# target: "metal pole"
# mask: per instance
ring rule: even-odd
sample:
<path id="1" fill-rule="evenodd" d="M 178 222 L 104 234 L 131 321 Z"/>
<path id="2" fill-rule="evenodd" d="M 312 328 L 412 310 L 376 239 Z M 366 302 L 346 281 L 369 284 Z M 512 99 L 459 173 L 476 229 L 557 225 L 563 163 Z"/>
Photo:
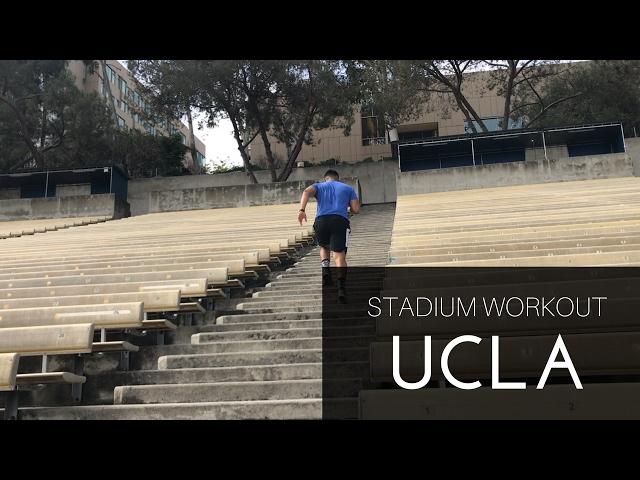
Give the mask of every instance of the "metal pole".
<path id="1" fill-rule="evenodd" d="M 48 364 L 48 358 L 46 354 L 42 356 L 42 373 L 46 373 L 47 372 Z"/>
<path id="2" fill-rule="evenodd" d="M 47 171 L 46 174 L 45 192 L 45 198 L 47 198 L 48 194 L 48 187 L 49 175 L 49 171 Z"/>
<path id="3" fill-rule="evenodd" d="M 473 163 L 474 167 L 476 164 L 475 160 L 475 156 L 474 143 L 472 138 L 471 141 L 472 155 Z"/>
<path id="4" fill-rule="evenodd" d="M 626 153 L 626 143 L 624 137 L 624 132 L 622 124 L 620 124 L 622 139 L 624 152 Z"/>
<path id="5" fill-rule="evenodd" d="M 400 154 L 400 145 L 398 142 L 398 163 L 399 171 L 401 171 Z"/>
<path id="6" fill-rule="evenodd" d="M 112 189 L 113 175 L 113 166 L 111 166 L 110 171 L 110 188 L 109 193 L 112 193 Z"/>
<path id="7" fill-rule="evenodd" d="M 545 160 L 549 161 L 548 160 L 547 151 L 546 147 L 546 143 L 545 139 L 544 130 L 542 133 L 542 139 L 543 143 L 544 153 Z"/>

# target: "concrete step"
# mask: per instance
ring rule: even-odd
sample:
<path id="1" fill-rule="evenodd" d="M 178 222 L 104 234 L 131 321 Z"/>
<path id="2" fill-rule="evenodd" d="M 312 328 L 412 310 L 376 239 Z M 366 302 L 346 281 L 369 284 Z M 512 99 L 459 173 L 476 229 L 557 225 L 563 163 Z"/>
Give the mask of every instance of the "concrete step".
<path id="1" fill-rule="evenodd" d="M 369 325 L 376 323 L 374 318 L 364 317 L 360 311 L 357 315 L 349 315 L 345 310 L 340 311 L 345 314 L 338 318 L 332 313 L 331 317 L 329 312 L 325 312 L 325 319 L 322 318 L 322 312 L 317 311 L 313 312 L 289 313 L 253 313 L 230 316 L 226 316 L 223 325 L 232 326 L 234 330 L 243 328 L 242 325 L 249 323 L 253 329 L 256 325 L 270 323 L 277 321 L 283 321 L 287 322 L 311 320 L 318 321 L 325 321 L 325 327 L 334 326 L 346 326 Z M 281 320 L 277 317 L 284 316 L 290 317 Z M 215 326 L 207 326 L 207 330 Z M 297 317 L 301 318 L 298 321 Z"/>
<path id="2" fill-rule="evenodd" d="M 250 299 L 244 302 L 237 304 L 236 308 L 239 310 L 243 310 L 261 308 L 271 308 L 278 307 L 282 308 L 287 307 L 310 307 L 314 306 L 321 310 L 322 304 L 322 299 L 306 299 L 298 300 L 285 297 L 278 301 L 268 299 L 264 300 L 258 299 Z"/>
<path id="3" fill-rule="evenodd" d="M 289 380 L 304 379 L 322 379 L 323 363 L 308 363 L 240 366 L 205 368 L 193 368 L 162 370 L 140 370 L 124 372 L 119 371 L 89 376 L 83 387 L 83 395 L 84 401 L 90 404 L 113 404 L 114 397 L 113 392 L 117 386 L 132 385 L 180 384 Z M 345 362 L 341 364 L 332 364 L 330 369 L 342 378 L 354 377 L 365 378 L 369 371 L 369 362 Z M 64 391 L 63 395 L 68 397 L 68 392 Z"/>
<path id="4" fill-rule="evenodd" d="M 323 357 L 321 348 L 309 349 L 282 350 L 254 352 L 208 354 L 180 355 L 171 355 L 161 356 L 158 360 L 158 368 L 162 370 L 186 368 L 196 368 L 242 366 L 305 363 L 314 363 L 321 362 Z M 332 353 L 335 355 L 334 361 L 367 361 L 369 354 L 369 348 L 344 348 Z"/>
<path id="5" fill-rule="evenodd" d="M 304 292 L 309 293 L 322 294 L 323 288 L 327 288 L 329 292 L 337 291 L 337 287 L 323 287 L 320 280 L 316 281 L 304 282 L 273 282 L 267 285 L 260 291 L 269 292 L 273 292 L 278 291 L 281 297 L 285 297 L 290 293 L 294 295 Z M 351 289 L 352 293 L 370 292 L 380 288 L 383 283 L 382 281 L 369 282 L 359 281 L 357 282 L 347 279 L 347 287 Z"/>
<path id="6" fill-rule="evenodd" d="M 298 269 L 296 266 L 294 270 L 287 271 L 278 279 L 297 280 L 308 278 L 312 279 L 316 278 L 321 279 L 321 275 L 322 273 L 319 267 L 318 268 Z M 383 278 L 383 272 L 371 271 L 370 270 L 366 271 L 364 269 L 361 271 L 353 271 L 349 272 L 349 279 L 360 280 L 364 279 L 369 280 L 379 279 Z"/>
<path id="7" fill-rule="evenodd" d="M 302 380 L 231 382 L 187 384 L 145 385 L 135 386 L 117 386 L 114 391 L 114 404 L 198 403 L 203 402 L 230 402 L 264 400 L 282 400 L 291 399 L 322 398 L 323 388 L 323 381 L 319 379 L 300 379 Z M 363 384 L 357 379 L 331 380 L 331 391 L 335 391 L 337 397 L 356 397 Z"/>
<path id="8" fill-rule="evenodd" d="M 321 292 L 310 293 L 308 289 L 301 288 L 287 293 L 286 298 L 292 300 L 315 299 L 322 300 L 323 297 Z M 267 288 L 263 290 L 257 291 L 253 293 L 251 299 L 270 299 L 274 298 L 281 299 L 284 293 L 280 292 L 273 291 Z"/>
<path id="9" fill-rule="evenodd" d="M 306 328 L 322 328 L 322 320 L 318 319 L 306 320 L 293 320 L 271 321 L 232 323 L 227 323 L 202 327 L 199 331 L 200 333 L 213 332 L 243 332 L 256 330 L 273 329 Z M 189 337 L 189 342 L 191 341 L 191 337 Z"/>
<path id="10" fill-rule="evenodd" d="M 304 313 L 313 312 L 318 310 L 323 306 L 320 304 L 311 304 L 307 306 L 288 306 L 270 307 L 268 308 L 259 306 L 255 307 L 250 304 L 243 305 L 243 311 L 249 313 Z M 357 303 L 354 301 L 348 302 L 342 306 L 335 305 L 335 308 L 340 308 L 340 311 L 349 312 L 362 312 L 362 303 Z M 349 299 L 349 291 L 347 288 L 347 299 Z"/>
<path id="11" fill-rule="evenodd" d="M 284 321 L 307 320 L 322 320 L 322 313 L 319 309 L 314 312 L 294 313 L 263 313 L 265 314 L 258 313 L 230 315 L 224 315 L 217 317 L 216 322 L 219 324 L 231 324 L 252 323 L 272 321 Z"/>
<path id="12" fill-rule="evenodd" d="M 208 341 L 205 337 L 195 337 L 200 343 L 191 345 L 192 349 L 187 346 L 177 346 L 176 350 L 180 350 L 180 354 L 203 353 L 222 353 L 282 350 L 321 348 L 323 339 L 321 335 L 313 337 L 287 338 L 277 339 Z M 375 335 L 348 335 L 338 331 L 338 335 L 330 337 L 334 346 L 347 345 L 345 346 L 368 345 L 373 339 Z"/>
<path id="13" fill-rule="evenodd" d="M 361 326 L 328 327 L 324 329 L 320 327 L 314 328 L 293 328 L 229 331 L 225 332 L 201 332 L 192 336 L 192 344 L 200 344 L 214 342 L 243 340 L 271 340 L 282 339 L 322 337 L 323 333 L 329 335 L 371 335 L 375 333 L 374 324 Z"/>
<path id="14" fill-rule="evenodd" d="M 244 354 L 248 355 L 254 352 L 287 351 L 315 349 L 322 348 L 323 339 L 319 337 L 311 338 L 288 338 L 268 340 L 223 341 L 198 344 L 186 344 L 143 347 L 131 357 L 131 369 L 147 370 L 157 368 L 159 359 L 165 356 L 181 356 L 223 354 Z M 336 347 L 350 347 L 368 345 L 372 340 L 372 336 L 358 335 L 349 336 L 331 337 L 332 345 Z M 233 364 L 227 364 L 219 366 L 229 366 Z"/>
<path id="15" fill-rule="evenodd" d="M 76 406 L 72 407 L 26 408 L 20 411 L 20 419 L 29 420 L 140 420 L 189 420 L 282 419 L 322 419 L 323 406 L 332 405 L 332 410 L 339 411 L 346 418 L 357 418 L 357 397 L 344 399 L 327 400 L 315 399 L 278 400 L 238 402 L 174 403 L 150 405 Z"/>
<path id="16" fill-rule="evenodd" d="M 309 289 L 302 288 L 295 290 L 291 290 L 286 293 L 286 298 L 293 301 L 304 300 L 317 300 L 322 301 L 323 297 L 322 292 L 309 292 Z M 274 301 L 274 299 L 283 299 L 283 292 L 271 290 L 267 288 L 267 289 L 256 292 L 254 292 L 251 298 L 246 300 L 247 303 L 255 301 Z M 347 284 L 347 286 L 351 291 L 350 298 L 367 301 L 375 291 L 375 289 L 369 289 L 355 288 L 358 286 Z"/>

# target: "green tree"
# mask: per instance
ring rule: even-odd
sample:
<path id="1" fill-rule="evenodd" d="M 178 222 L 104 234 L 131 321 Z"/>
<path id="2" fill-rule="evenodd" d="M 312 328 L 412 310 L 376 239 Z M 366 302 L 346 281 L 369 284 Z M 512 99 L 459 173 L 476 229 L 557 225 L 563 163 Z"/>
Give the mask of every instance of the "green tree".
<path id="1" fill-rule="evenodd" d="M 132 129 L 128 131 L 119 131 L 116 136 L 112 156 L 127 172 L 132 178 L 144 177 L 182 175 L 182 161 L 187 148 L 183 144 L 179 135 L 174 135 L 170 137 L 158 136 L 158 137 Z"/>
<path id="2" fill-rule="evenodd" d="M 62 145 L 69 128 L 67 116 L 68 108 L 77 99 L 77 91 L 70 76 L 66 70 L 66 62 L 62 60 L 0 60 L 0 144 L 4 153 L 1 160 L 3 170 L 15 171 L 28 165 L 37 168 L 45 168 L 46 154 Z"/>
<path id="3" fill-rule="evenodd" d="M 155 98 L 189 98 L 191 105 L 206 115 L 208 125 L 214 127 L 222 117 L 230 120 L 246 173 L 253 183 L 257 183 L 251 162 L 248 147 L 255 138 L 259 137 L 265 148 L 266 159 L 272 181 L 283 181 L 287 179 L 304 144 L 311 144 L 314 140 L 312 130 L 331 127 L 343 128 L 347 134 L 353 121 L 352 106 L 360 92 L 350 79 L 348 62 L 306 60 L 302 61 L 244 60 L 226 60 L 222 61 L 191 61 L 167 62 L 162 69 L 156 61 L 140 61 L 134 64 L 134 70 L 155 94 Z M 274 136 L 287 147 L 287 157 L 281 167 L 272 150 L 271 140 Z M 179 71 L 179 80 L 173 75 Z"/>
<path id="4" fill-rule="evenodd" d="M 276 180 L 283 181 L 288 179 L 304 144 L 314 144 L 314 131 L 329 128 L 341 129 L 345 135 L 349 135 L 353 120 L 354 104 L 360 100 L 362 92 L 359 83 L 354 81 L 355 66 L 352 62 L 321 60 L 305 60 L 299 61 L 277 62 L 273 93 L 275 98 L 268 113 L 268 123 L 259 126 L 264 142 L 266 138 L 265 130 L 270 133 L 287 147 L 287 158 Z"/>
<path id="5" fill-rule="evenodd" d="M 140 89 L 149 107 L 147 111 L 140 109 L 137 113 L 147 120 L 156 123 L 159 116 L 164 116 L 174 119 L 180 119 L 186 117 L 189 130 L 189 149 L 193 163 L 193 172 L 198 173 L 193 113 L 197 103 L 195 85 L 190 76 L 193 65 L 189 61 L 175 60 L 130 60 L 126 62 L 128 68 L 141 82 Z"/>
<path id="6" fill-rule="evenodd" d="M 214 128 L 222 118 L 230 120 L 246 174 L 253 183 L 258 183 L 252 171 L 248 147 L 252 140 L 258 135 L 259 131 L 249 131 L 247 107 L 247 100 L 242 79 L 244 73 L 243 62 L 231 60 L 212 61 L 192 60 L 169 61 L 140 60 L 128 62 L 130 69 L 143 84 L 157 108 L 178 115 L 186 103 L 205 115 L 207 125 Z"/>
<path id="7" fill-rule="evenodd" d="M 354 62 L 352 72 L 354 79 L 360 86 L 360 103 L 365 104 L 370 104 L 374 106 L 374 110 L 382 116 L 386 129 L 391 130 L 403 123 L 417 118 L 428 106 L 428 97 L 421 93 L 422 80 L 412 67 L 410 62 L 399 60 L 359 60 Z"/>
<path id="8" fill-rule="evenodd" d="M 640 60 L 598 60 L 596 61 L 575 63 L 565 70 L 562 75 L 557 75 L 541 86 L 540 91 L 536 91 L 521 100 L 523 104 L 522 114 L 531 119 L 530 124 L 545 127 L 595 123 L 611 121 L 622 121 L 627 136 L 632 135 L 635 127 L 636 131 L 640 131 Z"/>

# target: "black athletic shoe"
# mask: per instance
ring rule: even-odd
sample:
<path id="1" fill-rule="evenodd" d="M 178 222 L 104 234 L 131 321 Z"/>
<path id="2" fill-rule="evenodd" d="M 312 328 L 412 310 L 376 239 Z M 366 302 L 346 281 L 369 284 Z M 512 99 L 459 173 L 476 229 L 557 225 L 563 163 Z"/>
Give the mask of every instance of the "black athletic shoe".
<path id="1" fill-rule="evenodd" d="M 347 301 L 346 294 L 346 290 L 344 282 L 344 280 L 338 279 L 338 300 L 342 303 L 346 303 Z"/>
<path id="2" fill-rule="evenodd" d="M 322 277 L 322 282 L 323 286 L 333 286 L 333 282 L 330 272 L 323 272 Z"/>
<path id="3" fill-rule="evenodd" d="M 339 287 L 338 290 L 338 299 L 342 304 L 347 303 L 347 301 L 346 290 L 343 288 L 345 287 Z"/>

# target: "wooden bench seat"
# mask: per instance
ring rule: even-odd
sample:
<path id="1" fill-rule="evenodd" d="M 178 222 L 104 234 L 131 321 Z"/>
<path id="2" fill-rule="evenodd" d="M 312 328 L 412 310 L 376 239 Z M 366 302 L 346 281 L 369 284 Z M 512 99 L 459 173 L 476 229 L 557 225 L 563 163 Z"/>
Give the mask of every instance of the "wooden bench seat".
<path id="1" fill-rule="evenodd" d="M 55 277 L 13 280 L 0 280 L 0 289 L 59 286 L 116 283 L 139 282 L 166 280 L 179 280 L 206 277 L 210 283 L 221 283 L 226 282 L 228 275 L 226 268 L 210 268 L 212 269 L 194 270 L 188 270 L 165 272 L 154 272 L 122 274 L 84 275 L 71 275 Z"/>
<path id="2" fill-rule="evenodd" d="M 86 382 L 86 377 L 68 372 L 42 372 L 40 373 L 18 374 L 16 377 L 16 386 L 21 387 L 44 384 L 57 384 L 61 383 L 66 384 L 82 384 Z"/>
<path id="3" fill-rule="evenodd" d="M 144 317 L 143 304 L 139 302 L 99 305 L 73 306 L 0 310 L 0 329 L 15 327 L 29 327 L 86 323 L 93 323 L 97 329 L 107 329 L 140 328 Z"/>
<path id="4" fill-rule="evenodd" d="M 58 267 L 58 269 L 44 269 L 40 271 L 32 271 L 11 273 L 2 271 L 0 274 L 0 281 L 37 278 L 47 278 L 82 275 L 83 276 L 88 276 L 110 274 L 127 274 L 153 272 L 166 272 L 192 270 L 199 270 L 219 268 L 226 268 L 229 274 L 239 274 L 245 271 L 245 259 L 241 259 L 214 261 L 204 261 L 193 263 L 185 263 L 165 262 L 160 264 L 150 265 L 126 266 L 112 266 L 100 268 L 82 268 Z"/>
<path id="5" fill-rule="evenodd" d="M 111 341 L 107 342 L 94 342 L 92 345 L 92 353 L 122 352 L 135 352 L 139 351 L 139 347 L 130 343 L 126 341 Z"/>
<path id="6" fill-rule="evenodd" d="M 206 313 L 206 309 L 198 302 L 184 302 L 180 304 L 180 312 L 191 313 Z"/>
<path id="7" fill-rule="evenodd" d="M 180 310 L 180 303 L 181 295 L 179 290 L 163 290 L 161 291 L 152 291 L 134 292 L 110 294 L 99 294 L 75 296 L 51 297 L 7 300 L 0 299 L 0 310 L 7 309 L 45 307 L 87 305 L 105 305 L 117 303 L 140 302 L 144 302 L 144 312 L 174 312 Z"/>
<path id="8" fill-rule="evenodd" d="M 0 353 L 0 391 L 10 391 L 15 389 L 19 360 L 19 355 L 16 353 Z"/>
<path id="9" fill-rule="evenodd" d="M 74 394 L 78 399 L 81 391 L 80 385 L 87 380 L 79 371 L 75 373 L 65 372 L 47 372 L 47 356 L 52 355 L 74 355 L 77 359 L 82 354 L 91 352 L 93 348 L 94 330 L 94 325 L 90 323 L 81 324 L 57 325 L 0 329 L 0 384 L 3 390 L 8 391 L 5 409 L 5 419 L 17 419 L 18 403 L 18 389 L 27 389 L 34 386 L 58 383 L 72 384 Z M 17 374 L 17 359 L 21 356 L 43 356 L 43 363 L 42 372 Z M 7 372 L 14 375 L 13 380 L 7 378 Z"/>
<path id="10" fill-rule="evenodd" d="M 110 294 L 172 290 L 179 290 L 182 297 L 203 297 L 208 295 L 206 278 L 192 278 L 181 280 L 166 280 L 142 282 L 129 282 L 98 284 L 59 286 L 12 288 L 0 289 L 0 302 L 4 299 L 18 299 L 75 296 Z"/>
<path id="11" fill-rule="evenodd" d="M 23 356 L 56 355 L 90 353 L 92 349 L 94 330 L 94 325 L 89 323 L 81 324 L 36 326 L 28 327 L 0 328 L 0 353 L 16 353 Z"/>

